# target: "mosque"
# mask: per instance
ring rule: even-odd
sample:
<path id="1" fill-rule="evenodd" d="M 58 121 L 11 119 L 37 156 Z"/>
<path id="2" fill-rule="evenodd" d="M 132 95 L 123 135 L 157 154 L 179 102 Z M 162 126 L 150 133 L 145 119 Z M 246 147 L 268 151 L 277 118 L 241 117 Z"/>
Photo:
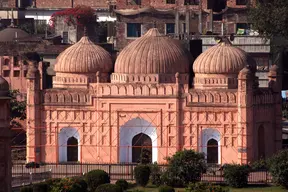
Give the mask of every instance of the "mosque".
<path id="1" fill-rule="evenodd" d="M 192 149 L 204 153 L 207 163 L 214 163 L 218 164 L 231 163 L 245 164 L 263 157 L 268 157 L 281 148 L 282 140 L 281 117 L 281 79 L 276 66 L 271 67 L 269 73 L 269 88 L 259 88 L 256 73 L 256 63 L 247 53 L 231 44 L 228 39 L 223 38 L 221 42 L 202 53 L 194 62 L 190 54 L 179 41 L 160 34 L 156 28 L 151 28 L 146 34 L 129 44 L 120 52 L 114 66 L 108 52 L 92 43 L 86 35 L 78 42 L 64 51 L 58 56 L 55 66 L 56 76 L 53 77 L 53 89 L 41 89 L 41 85 L 37 65 L 37 59 L 30 59 L 27 76 L 27 162 L 48 162 L 59 163 L 72 162 L 95 163 L 129 163 L 139 161 L 143 148 L 148 150 L 151 162 L 166 163 L 165 157 L 173 155 L 177 151 L 185 149 Z M 193 84 L 189 83 L 189 78 L 193 78 Z M 191 77 L 192 68 L 195 75 Z"/>

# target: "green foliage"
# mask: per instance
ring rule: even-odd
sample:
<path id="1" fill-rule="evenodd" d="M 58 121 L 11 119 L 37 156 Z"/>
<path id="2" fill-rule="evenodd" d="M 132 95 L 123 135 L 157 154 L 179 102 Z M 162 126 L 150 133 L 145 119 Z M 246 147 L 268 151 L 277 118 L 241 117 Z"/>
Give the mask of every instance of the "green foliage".
<path id="1" fill-rule="evenodd" d="M 49 189 L 47 183 L 37 183 L 33 185 L 33 192 L 48 192 Z"/>
<path id="2" fill-rule="evenodd" d="M 134 168 L 134 175 L 137 185 L 139 185 L 144 187 L 148 184 L 151 171 L 150 172 L 150 167 L 147 165 L 139 165 Z"/>
<path id="3" fill-rule="evenodd" d="M 26 118 L 26 100 L 22 101 L 19 101 L 17 98 L 20 94 L 19 90 L 10 90 L 9 95 L 9 97 L 11 97 L 10 103 L 11 111 L 11 120 L 18 118 L 21 120 L 27 119 Z"/>
<path id="4" fill-rule="evenodd" d="M 106 183 L 108 184 L 103 184 L 97 187 L 98 188 L 94 191 L 97 192 L 121 192 L 123 191 L 121 187 L 115 184 Z"/>
<path id="5" fill-rule="evenodd" d="M 226 182 L 229 186 L 238 188 L 245 187 L 248 183 L 248 177 L 250 172 L 250 168 L 246 165 L 231 164 L 227 164 L 224 169 L 224 174 L 223 174 L 225 182 Z"/>
<path id="6" fill-rule="evenodd" d="M 52 183 L 51 192 L 86 192 L 87 190 L 87 184 L 85 184 L 85 182 L 82 178 L 78 178 L 74 177 L 76 178 L 64 178 L 59 181 L 61 182 L 58 182 L 58 181 L 53 184 Z"/>
<path id="7" fill-rule="evenodd" d="M 267 163 L 265 159 L 262 159 L 258 160 L 252 163 L 251 166 L 252 170 L 254 171 L 263 170 L 267 170 L 268 166 L 267 168 Z"/>
<path id="8" fill-rule="evenodd" d="M 123 179 L 118 179 L 120 180 L 117 180 L 115 184 L 119 186 L 124 190 L 128 189 L 129 184 L 128 183 L 127 181 Z"/>
<path id="9" fill-rule="evenodd" d="M 271 1 L 266 1 L 263 3 L 257 3 L 256 6 L 251 6 L 248 12 L 248 19 L 250 23 L 253 23 L 253 29 L 257 30 L 260 34 L 264 35 L 268 38 L 270 38 L 278 36 L 288 39 L 288 5 L 288 1 L 286 0 L 269 0 Z"/>
<path id="10" fill-rule="evenodd" d="M 29 186 L 25 187 L 22 187 L 20 190 L 20 192 L 33 192 L 33 188 Z"/>
<path id="11" fill-rule="evenodd" d="M 197 182 L 199 183 L 190 183 L 186 189 L 185 187 L 185 192 L 227 192 L 230 190 L 222 188 L 221 186 L 217 186 L 207 183 Z"/>
<path id="12" fill-rule="evenodd" d="M 269 170 L 273 178 L 273 180 L 275 183 L 280 185 L 286 188 L 288 188 L 288 150 L 286 149 L 287 150 L 283 150 L 277 153 L 268 160 L 268 162 Z"/>
<path id="13" fill-rule="evenodd" d="M 143 190 L 135 189 L 134 190 L 130 190 L 130 192 L 145 192 Z"/>
<path id="14" fill-rule="evenodd" d="M 175 192 L 174 188 L 169 186 L 163 185 L 165 186 L 160 186 L 158 191 L 161 192 Z"/>
<path id="15" fill-rule="evenodd" d="M 199 153 L 192 150 L 186 150 L 182 151 L 179 151 L 175 153 L 172 157 L 167 158 L 168 164 L 167 170 L 164 173 L 161 178 L 166 185 L 177 187 L 181 187 L 186 185 L 190 183 L 191 182 L 199 181 L 201 177 L 201 175 L 206 169 L 206 165 L 205 158 L 203 153 Z"/>
<path id="16" fill-rule="evenodd" d="M 99 185 L 110 183 L 110 179 L 109 174 L 102 170 L 93 170 L 89 172 L 85 175 L 86 184 L 87 182 L 88 186 L 88 189 L 89 187 L 90 191 L 95 191 Z"/>
<path id="17" fill-rule="evenodd" d="M 139 162 L 141 164 L 149 164 L 151 162 L 152 156 L 151 151 L 149 149 L 143 148 L 142 147 L 141 154 Z"/>
<path id="18" fill-rule="evenodd" d="M 153 185 L 160 186 L 162 184 L 161 179 L 161 170 L 157 163 L 155 161 L 155 163 L 150 165 L 150 169 L 151 173 L 150 176 L 150 180 Z"/>

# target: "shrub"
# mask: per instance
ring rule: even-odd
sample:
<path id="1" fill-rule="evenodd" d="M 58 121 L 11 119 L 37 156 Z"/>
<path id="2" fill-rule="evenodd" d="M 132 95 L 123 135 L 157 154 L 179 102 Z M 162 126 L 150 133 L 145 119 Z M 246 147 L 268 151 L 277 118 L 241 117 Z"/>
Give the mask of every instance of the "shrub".
<path id="1" fill-rule="evenodd" d="M 157 186 L 157 187 L 161 185 L 162 184 L 161 179 L 161 170 L 157 163 L 153 163 L 155 164 L 151 164 L 150 167 L 151 174 L 150 175 L 150 180 L 152 184 Z"/>
<path id="2" fill-rule="evenodd" d="M 40 164 L 35 162 L 30 162 L 26 164 L 25 167 L 28 168 L 39 168 L 40 166 Z"/>
<path id="3" fill-rule="evenodd" d="M 115 184 L 112 184 L 109 183 L 105 184 L 99 185 L 95 191 L 96 192 L 121 192 L 123 191 L 121 187 Z"/>
<path id="4" fill-rule="evenodd" d="M 85 185 L 84 183 L 86 182 L 81 178 L 62 178 L 60 182 L 56 182 L 51 188 L 51 192 L 61 192 L 59 191 L 68 192 L 83 192 L 87 191 L 87 184 Z"/>
<path id="5" fill-rule="evenodd" d="M 130 192 L 145 192 L 143 190 L 135 189 L 134 190 L 130 190 Z"/>
<path id="6" fill-rule="evenodd" d="M 33 187 L 33 192 L 48 192 L 48 188 L 49 190 L 47 183 L 36 183 L 38 184 L 34 184 Z"/>
<path id="7" fill-rule="evenodd" d="M 168 157 L 167 159 L 168 165 L 167 169 L 162 176 L 162 179 L 165 184 L 170 186 L 177 187 L 181 187 L 188 184 L 189 182 L 193 182 L 198 181 L 201 179 L 201 173 L 205 172 L 206 171 L 206 167 L 205 158 L 203 153 L 199 153 L 192 150 L 182 150 L 184 151 L 179 151 L 175 153 L 172 157 Z"/>
<path id="8" fill-rule="evenodd" d="M 169 186 L 160 186 L 158 191 L 161 192 L 175 192 L 174 188 Z"/>
<path id="9" fill-rule="evenodd" d="M 128 189 L 128 182 L 127 181 L 123 179 L 118 179 L 120 180 L 117 180 L 115 184 L 119 186 L 124 190 Z"/>
<path id="10" fill-rule="evenodd" d="M 256 161 L 251 164 L 251 167 L 253 171 L 266 170 L 267 170 L 268 166 L 267 168 L 267 163 L 265 159 L 261 159 L 257 161 Z"/>
<path id="11" fill-rule="evenodd" d="M 279 152 L 274 155 L 269 159 L 268 160 L 268 164 L 269 170 L 273 178 L 273 181 L 277 184 L 282 186 L 283 187 L 288 188 L 288 151 L 287 149 Z"/>
<path id="12" fill-rule="evenodd" d="M 20 190 L 20 192 L 33 192 L 33 187 L 29 186 L 25 187 L 22 187 Z"/>
<path id="13" fill-rule="evenodd" d="M 233 164 L 229 165 L 226 165 L 224 169 L 223 168 L 224 174 L 224 179 L 227 184 L 232 187 L 240 188 L 246 186 L 248 183 L 248 177 L 250 172 L 250 168 L 246 165 L 242 165 Z"/>
<path id="14" fill-rule="evenodd" d="M 61 182 L 61 179 L 59 178 L 52 178 L 45 181 L 46 185 L 47 183 L 48 189 L 49 192 L 52 191 L 53 186 L 59 184 L 57 183 Z"/>
<path id="15" fill-rule="evenodd" d="M 205 183 L 200 182 L 196 183 L 190 183 L 188 186 L 185 190 L 185 192 L 212 192 L 210 191 L 217 192 L 229 192 L 229 190 L 227 189 L 225 189 L 219 186 L 212 185 L 208 183 Z"/>
<path id="16" fill-rule="evenodd" d="M 87 182 L 88 186 L 88 189 L 89 187 L 90 191 L 95 191 L 99 185 L 110 183 L 110 179 L 109 174 L 102 170 L 93 170 L 89 172 L 85 175 L 86 184 Z"/>
<path id="17" fill-rule="evenodd" d="M 151 171 L 150 172 L 150 167 L 147 165 L 139 165 L 135 167 L 134 171 L 134 175 L 137 185 L 139 185 L 145 187 L 148 183 Z"/>

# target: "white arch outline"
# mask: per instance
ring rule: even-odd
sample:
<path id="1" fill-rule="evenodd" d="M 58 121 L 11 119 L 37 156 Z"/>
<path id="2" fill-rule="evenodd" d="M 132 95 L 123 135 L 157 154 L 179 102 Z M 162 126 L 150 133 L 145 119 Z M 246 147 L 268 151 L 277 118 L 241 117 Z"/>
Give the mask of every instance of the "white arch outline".
<path id="1" fill-rule="evenodd" d="M 211 139 L 215 139 L 218 143 L 218 164 L 221 164 L 222 155 L 221 152 L 221 136 L 220 132 L 216 129 L 210 128 L 204 128 L 206 129 L 202 129 L 200 141 L 201 141 L 201 144 L 199 148 L 199 151 L 203 152 L 205 155 L 205 159 L 207 162 L 207 149 L 208 141 Z"/>
<path id="2" fill-rule="evenodd" d="M 119 162 L 122 163 L 131 163 L 132 161 L 132 139 L 137 135 L 141 133 L 143 133 L 150 137 L 152 141 L 152 162 L 157 162 L 158 160 L 157 136 L 157 130 L 152 124 L 147 121 L 143 119 L 138 118 L 134 118 L 125 123 L 124 125 L 120 127 L 119 134 Z M 128 156 L 128 160 L 127 162 L 127 158 Z"/>
<path id="3" fill-rule="evenodd" d="M 77 139 L 78 143 L 78 161 L 80 161 L 80 136 L 78 130 L 76 128 L 66 127 L 61 129 L 59 135 L 58 134 L 59 148 L 59 162 L 67 162 L 67 142 L 70 137 L 73 137 Z"/>

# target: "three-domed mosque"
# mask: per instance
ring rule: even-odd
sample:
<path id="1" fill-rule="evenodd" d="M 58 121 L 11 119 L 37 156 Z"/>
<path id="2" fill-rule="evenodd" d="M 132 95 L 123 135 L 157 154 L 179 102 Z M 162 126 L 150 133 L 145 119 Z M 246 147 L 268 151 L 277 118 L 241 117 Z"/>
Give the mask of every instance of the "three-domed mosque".
<path id="1" fill-rule="evenodd" d="M 269 88 L 258 88 L 258 80 L 255 75 L 256 65 L 252 58 L 242 50 L 233 46 L 229 41 L 223 41 L 201 54 L 192 65 L 193 59 L 188 51 L 184 48 L 180 42 L 160 34 L 157 29 L 152 28 L 146 34 L 132 42 L 120 52 L 114 67 L 109 52 L 92 43 L 86 35 L 78 42 L 59 55 L 55 67 L 56 75 L 53 80 L 53 88 L 41 90 L 38 75 L 36 61 L 31 60 L 27 77 L 27 161 L 46 162 L 66 162 L 75 161 L 90 163 L 129 163 L 138 161 L 144 147 L 150 154 L 152 162 L 165 163 L 165 157 L 173 155 L 177 151 L 184 149 L 192 149 L 204 153 L 208 163 L 247 163 L 263 157 L 269 156 L 281 148 L 281 109 L 280 80 L 277 71 L 277 67 L 272 67 L 269 73 Z M 189 85 L 191 65 L 195 74 L 192 85 Z"/>

